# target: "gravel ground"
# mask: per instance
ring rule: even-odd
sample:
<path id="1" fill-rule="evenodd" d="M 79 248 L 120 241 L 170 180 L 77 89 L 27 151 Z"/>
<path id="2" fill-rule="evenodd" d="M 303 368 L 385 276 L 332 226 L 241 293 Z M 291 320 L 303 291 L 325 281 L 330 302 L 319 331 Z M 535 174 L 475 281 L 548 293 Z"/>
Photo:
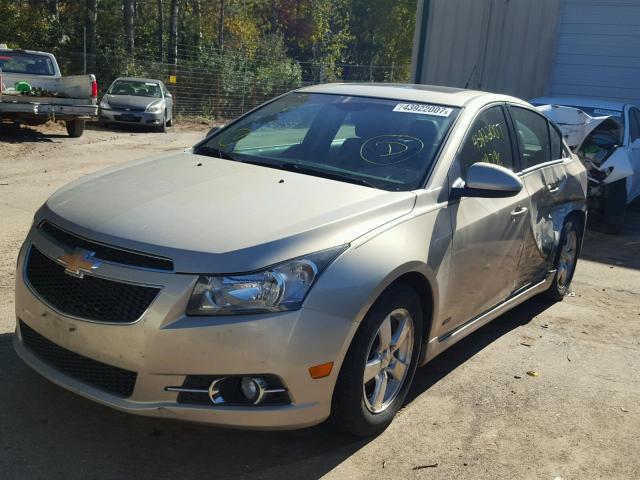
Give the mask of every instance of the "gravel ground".
<path id="1" fill-rule="evenodd" d="M 51 384 L 23 365 L 10 347 L 14 325 L 13 283 L 16 254 L 37 208 L 57 188 L 78 177 L 106 166 L 164 151 L 190 146 L 208 130 L 208 125 L 190 124 L 171 128 L 168 134 L 88 129 L 80 139 L 71 139 L 57 126 L 0 134 L 0 386 L 0 479 L 10 479 L 232 478 L 442 478 L 493 479 L 497 478 L 586 479 L 601 478 L 640 479 L 640 209 L 631 211 L 623 235 L 613 237 L 589 230 L 570 296 L 556 305 L 535 298 L 499 318 L 419 370 L 407 404 L 386 432 L 370 440 L 357 440 L 337 434 L 325 425 L 294 432 L 243 432 L 126 415 L 92 403 Z M 526 375 L 531 370 L 539 372 L 538 378 Z"/>

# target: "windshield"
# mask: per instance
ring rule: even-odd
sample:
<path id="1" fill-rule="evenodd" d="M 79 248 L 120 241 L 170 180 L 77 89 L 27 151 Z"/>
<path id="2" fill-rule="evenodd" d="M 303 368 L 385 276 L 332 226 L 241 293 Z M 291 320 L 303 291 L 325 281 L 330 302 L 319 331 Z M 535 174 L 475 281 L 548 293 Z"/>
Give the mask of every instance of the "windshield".
<path id="1" fill-rule="evenodd" d="M 7 73 L 14 73 L 34 75 L 55 75 L 55 69 L 51 58 L 47 56 L 27 53 L 20 53 L 8 51 L 0 51 L 0 71 Z"/>
<path id="2" fill-rule="evenodd" d="M 114 95 L 124 95 L 161 98 L 162 96 L 160 87 L 158 83 L 132 80 L 116 80 L 111 86 L 107 92 L 107 94 Z"/>
<path id="3" fill-rule="evenodd" d="M 450 127 L 459 112 L 458 108 L 394 100 L 325 94 L 291 93 L 257 110 L 210 137 L 195 148 L 195 153 L 257 164 L 350 182 L 388 190 L 411 190 L 421 186 Z"/>

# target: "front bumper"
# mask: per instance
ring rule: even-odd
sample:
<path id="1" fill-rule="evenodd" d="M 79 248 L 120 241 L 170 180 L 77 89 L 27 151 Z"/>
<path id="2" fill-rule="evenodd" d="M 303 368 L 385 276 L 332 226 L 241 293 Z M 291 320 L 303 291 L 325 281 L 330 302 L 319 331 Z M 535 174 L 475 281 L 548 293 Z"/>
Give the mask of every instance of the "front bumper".
<path id="1" fill-rule="evenodd" d="M 26 281 L 24 264 L 32 243 L 53 260 L 63 253 L 62 247 L 33 227 L 19 255 L 16 279 L 16 314 L 18 326 L 13 346 L 21 358 L 35 370 L 56 384 L 92 400 L 119 410 L 141 415 L 163 417 L 241 428 L 276 429 L 301 428 L 322 422 L 330 414 L 331 398 L 341 363 L 357 325 L 351 320 L 309 309 L 275 314 L 227 317 L 188 317 L 183 314 L 197 276 L 146 270 L 104 262 L 97 273 L 105 278 L 163 286 L 161 292 L 138 321 L 130 324 L 112 324 L 86 321 L 61 314 L 42 301 Z M 187 375 L 243 375 L 268 374 L 279 376 L 287 390 L 291 404 L 275 406 L 234 406 L 179 404 L 177 392 L 165 391 L 165 387 L 182 385 Z M 23 342 L 18 319 L 51 342 L 67 350 L 108 365 L 136 372 L 137 377 L 131 397 L 122 398 L 83 382 L 58 370 L 38 356 Z M 307 368 L 330 361 L 335 362 L 330 377 L 312 380 Z"/>
<path id="2" fill-rule="evenodd" d="M 134 125 L 159 126 L 163 123 L 164 112 L 152 113 L 141 111 L 109 110 L 103 109 L 101 108 L 99 112 L 99 120 L 104 122 L 125 124 Z"/>

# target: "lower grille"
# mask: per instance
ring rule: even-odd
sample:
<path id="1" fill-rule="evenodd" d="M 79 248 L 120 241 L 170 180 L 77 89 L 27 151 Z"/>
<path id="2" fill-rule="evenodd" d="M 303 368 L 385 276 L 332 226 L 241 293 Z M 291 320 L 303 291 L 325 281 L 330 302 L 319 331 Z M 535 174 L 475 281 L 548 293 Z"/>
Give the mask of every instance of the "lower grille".
<path id="1" fill-rule="evenodd" d="M 140 122 L 142 117 L 123 115 L 115 115 L 113 119 L 117 121 L 132 122 Z"/>
<path id="2" fill-rule="evenodd" d="M 76 379 L 117 396 L 127 398 L 132 395 L 138 373 L 108 365 L 67 350 L 48 340 L 19 319 L 20 331 L 23 342 L 27 348 L 42 360 L 65 374 Z"/>
<path id="3" fill-rule="evenodd" d="M 103 279 L 86 274 L 82 279 L 65 274 L 65 267 L 52 260 L 42 253 L 32 245 L 27 262 L 26 275 L 29 283 L 38 295 L 48 304 L 63 314 L 89 320 L 116 323 L 131 323 L 140 318 L 158 294 L 161 288 L 136 285 Z"/>

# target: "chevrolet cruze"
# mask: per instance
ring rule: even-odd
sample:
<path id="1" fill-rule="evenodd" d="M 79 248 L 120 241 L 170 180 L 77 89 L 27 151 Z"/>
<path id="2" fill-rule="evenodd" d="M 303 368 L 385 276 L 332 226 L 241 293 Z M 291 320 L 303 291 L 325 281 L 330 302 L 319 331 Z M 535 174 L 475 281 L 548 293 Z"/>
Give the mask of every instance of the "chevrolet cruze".
<path id="1" fill-rule="evenodd" d="M 558 301 L 568 292 L 577 261 L 586 220 L 586 176 L 584 167 L 566 146 L 557 128 L 525 101 L 503 95 L 430 86 L 329 84 L 300 89 L 268 102 L 218 130 L 191 149 L 114 167 L 82 178 L 57 191 L 40 209 L 19 254 L 16 281 L 16 351 L 31 367 L 55 383 L 92 400 L 126 412 L 244 428 L 287 429 L 309 426 L 329 418 L 341 429 L 362 436 L 384 430 L 403 403 L 417 368 L 505 311 L 541 292 Z"/>

